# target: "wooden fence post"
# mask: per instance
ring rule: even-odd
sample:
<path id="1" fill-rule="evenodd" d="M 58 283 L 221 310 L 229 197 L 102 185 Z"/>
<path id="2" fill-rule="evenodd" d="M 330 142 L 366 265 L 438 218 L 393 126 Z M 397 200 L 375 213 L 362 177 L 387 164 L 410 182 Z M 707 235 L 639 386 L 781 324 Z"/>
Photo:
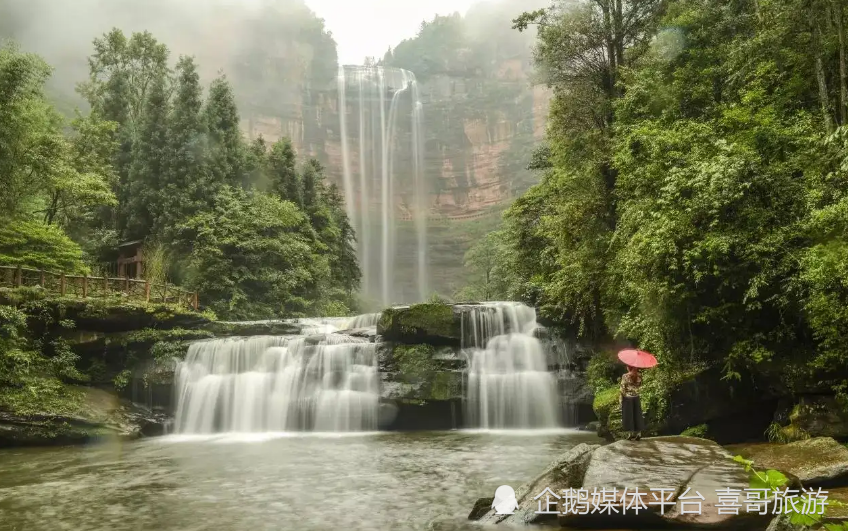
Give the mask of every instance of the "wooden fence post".
<path id="1" fill-rule="evenodd" d="M 196 292 L 194 292 L 193 297 L 193 307 L 196 312 L 198 309 L 198 293 Z"/>
<path id="2" fill-rule="evenodd" d="M 16 285 L 17 287 L 21 287 L 23 283 L 22 272 L 22 266 L 18 265 L 16 271 Z"/>
<path id="3" fill-rule="evenodd" d="M 82 284 L 82 297 L 86 299 L 88 292 L 88 278 L 87 273 L 83 275 Z"/>
<path id="4" fill-rule="evenodd" d="M 151 288 L 149 280 L 145 280 L 145 300 L 148 304 L 150 301 L 150 288 Z"/>
<path id="5" fill-rule="evenodd" d="M 130 295 L 130 284 L 128 275 L 125 274 L 124 279 L 124 290 L 128 298 Z"/>
<path id="6" fill-rule="evenodd" d="M 66 278 L 64 273 L 61 273 L 60 278 L 60 296 L 65 296 L 66 292 Z"/>
<path id="7" fill-rule="evenodd" d="M 167 282 L 164 282 L 163 285 L 163 299 L 162 297 L 163 303 L 167 303 Z"/>
<path id="8" fill-rule="evenodd" d="M 108 283 L 108 273 L 104 273 L 103 283 L 104 289 L 104 297 L 107 297 L 108 295 L 109 288 Z"/>
<path id="9" fill-rule="evenodd" d="M 40 272 L 40 285 L 43 289 L 45 286 L 45 271 L 42 269 Z"/>

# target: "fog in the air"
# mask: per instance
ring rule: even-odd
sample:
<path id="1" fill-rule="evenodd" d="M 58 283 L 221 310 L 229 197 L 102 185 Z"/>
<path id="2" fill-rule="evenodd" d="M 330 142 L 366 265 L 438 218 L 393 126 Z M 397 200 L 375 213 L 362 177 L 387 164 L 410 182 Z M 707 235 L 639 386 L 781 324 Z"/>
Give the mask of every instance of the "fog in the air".
<path id="1" fill-rule="evenodd" d="M 79 0 L 72 2 L 56 0 L 0 0 L 0 35 L 10 36 L 26 50 L 41 54 L 56 69 L 48 87 L 60 106 L 82 105 L 82 101 L 73 93 L 73 86 L 86 78 L 88 71 L 86 59 L 92 52 L 92 40 L 116 26 L 128 34 L 134 31 L 149 30 L 159 41 L 168 45 L 174 58 L 181 54 L 197 56 L 203 78 L 209 79 L 220 71 L 227 71 L 240 56 L 251 55 L 250 49 L 263 45 L 251 31 L 238 33 L 237 28 L 250 27 L 263 18 L 263 9 L 271 6 L 285 14 L 286 28 L 275 22 L 270 34 L 300 31 L 301 24 L 314 22 L 316 16 L 324 21 L 324 29 L 333 35 L 340 64 L 362 64 L 366 57 L 381 58 L 389 48 L 416 35 L 423 21 L 431 21 L 436 15 L 465 14 L 473 7 L 485 16 L 473 15 L 470 19 L 486 19 L 494 11 L 503 11 L 503 28 L 495 34 L 487 27 L 488 38 L 497 39 L 513 32 L 508 21 L 525 10 L 548 4 L 548 0 L 430 0 L 421 2 L 388 0 Z M 279 45 L 268 38 L 267 47 L 272 48 Z"/>

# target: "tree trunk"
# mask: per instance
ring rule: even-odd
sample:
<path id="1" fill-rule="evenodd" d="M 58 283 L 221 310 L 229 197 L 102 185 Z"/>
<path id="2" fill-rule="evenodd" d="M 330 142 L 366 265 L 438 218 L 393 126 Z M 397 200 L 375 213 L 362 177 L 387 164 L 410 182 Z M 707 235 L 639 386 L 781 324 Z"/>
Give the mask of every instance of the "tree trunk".
<path id="1" fill-rule="evenodd" d="M 838 37 L 839 47 L 840 96 L 840 107 L 839 111 L 841 125 L 848 123 L 848 68 L 846 68 L 846 50 L 845 35 L 843 21 L 843 8 L 840 0 L 831 0 L 835 23 Z"/>
<path id="2" fill-rule="evenodd" d="M 45 224 L 50 225 L 52 224 L 57 213 L 58 209 L 59 192 L 55 192 L 52 197 L 50 205 L 45 213 Z"/>
<path id="3" fill-rule="evenodd" d="M 602 10 L 604 23 L 604 35 L 608 60 L 609 77 L 607 91 L 610 98 L 614 97 L 616 81 L 616 75 L 617 67 L 615 45 L 615 38 L 611 16 L 610 4 L 612 0 L 601 0 L 600 5 Z"/>
<path id="4" fill-rule="evenodd" d="M 821 51 L 821 32 L 820 23 L 816 15 L 815 7 L 811 4 L 808 14 L 812 32 L 812 53 L 814 57 L 815 69 L 820 102 L 825 128 L 828 133 L 833 132 L 833 122 L 831 114 L 829 97 L 825 72 Z"/>
<path id="5" fill-rule="evenodd" d="M 624 63 L 624 40 L 623 17 L 623 13 L 622 0 L 615 0 L 615 5 L 613 18 L 616 59 L 616 69 L 620 68 Z"/>

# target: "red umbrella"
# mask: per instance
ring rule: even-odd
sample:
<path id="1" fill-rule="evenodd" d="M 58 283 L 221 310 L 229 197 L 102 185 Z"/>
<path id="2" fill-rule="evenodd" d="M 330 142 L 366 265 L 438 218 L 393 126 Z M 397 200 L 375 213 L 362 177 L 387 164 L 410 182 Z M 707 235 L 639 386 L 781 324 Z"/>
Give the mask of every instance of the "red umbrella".
<path id="1" fill-rule="evenodd" d="M 629 366 L 639 368 L 651 368 L 657 365 L 657 360 L 653 355 L 645 351 L 632 349 L 627 349 L 619 351 L 618 356 L 620 361 Z"/>

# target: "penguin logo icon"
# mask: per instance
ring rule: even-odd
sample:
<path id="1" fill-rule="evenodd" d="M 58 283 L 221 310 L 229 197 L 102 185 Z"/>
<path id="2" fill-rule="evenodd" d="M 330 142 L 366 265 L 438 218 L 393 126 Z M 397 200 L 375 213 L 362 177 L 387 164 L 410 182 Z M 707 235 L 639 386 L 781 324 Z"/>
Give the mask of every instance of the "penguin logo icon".
<path id="1" fill-rule="evenodd" d="M 496 510 L 496 514 L 514 514 L 514 510 L 518 508 L 515 492 L 511 486 L 503 485 L 496 489 L 494 500 L 491 507 Z"/>

